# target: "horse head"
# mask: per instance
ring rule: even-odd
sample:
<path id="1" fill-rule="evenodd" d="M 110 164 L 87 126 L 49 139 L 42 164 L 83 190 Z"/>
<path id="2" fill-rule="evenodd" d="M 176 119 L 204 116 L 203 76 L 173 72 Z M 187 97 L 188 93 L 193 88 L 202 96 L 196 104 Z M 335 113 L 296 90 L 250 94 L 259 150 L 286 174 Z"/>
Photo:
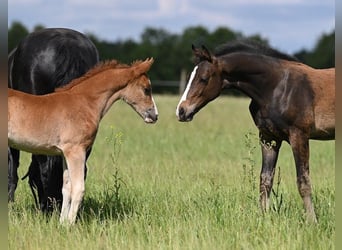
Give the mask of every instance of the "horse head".
<path id="1" fill-rule="evenodd" d="M 128 82 L 127 86 L 123 91 L 122 95 L 122 99 L 127 103 L 143 118 L 146 123 L 155 123 L 158 118 L 158 111 L 154 100 L 152 95 L 152 91 L 151 82 L 147 75 L 147 72 L 150 68 L 153 63 L 153 57 L 144 61 L 137 61 L 132 64 L 132 79 Z"/>
<path id="2" fill-rule="evenodd" d="M 176 114 L 179 121 L 191 121 L 196 113 L 209 102 L 213 100 L 220 95 L 225 82 L 222 76 L 222 72 L 219 60 L 204 46 L 201 48 L 197 48 L 192 44 L 192 49 L 197 63 L 192 72 L 189 79 L 186 89 L 181 98 L 176 110 Z"/>

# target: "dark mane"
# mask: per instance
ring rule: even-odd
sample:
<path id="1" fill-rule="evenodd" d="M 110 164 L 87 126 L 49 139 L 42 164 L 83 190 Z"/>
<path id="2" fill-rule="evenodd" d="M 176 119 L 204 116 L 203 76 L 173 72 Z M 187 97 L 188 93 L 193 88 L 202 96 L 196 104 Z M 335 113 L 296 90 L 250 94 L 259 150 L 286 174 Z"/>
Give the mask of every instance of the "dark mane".
<path id="1" fill-rule="evenodd" d="M 106 61 L 100 62 L 88 71 L 82 76 L 78 78 L 73 80 L 68 84 L 64 86 L 56 88 L 55 91 L 55 92 L 62 91 L 70 89 L 81 82 L 99 73 L 112 68 L 126 68 L 130 67 L 129 65 L 120 63 L 116 60 L 109 60 L 111 61 Z M 137 62 L 135 62 L 131 65 L 133 65 Z"/>
<path id="2" fill-rule="evenodd" d="M 244 52 L 259 55 L 263 55 L 290 61 L 298 61 L 298 59 L 294 57 L 279 51 L 267 46 L 266 45 L 256 41 L 248 39 L 244 39 L 242 40 L 238 40 L 234 41 L 218 46 L 215 50 L 215 56 L 221 56 L 237 52 Z"/>

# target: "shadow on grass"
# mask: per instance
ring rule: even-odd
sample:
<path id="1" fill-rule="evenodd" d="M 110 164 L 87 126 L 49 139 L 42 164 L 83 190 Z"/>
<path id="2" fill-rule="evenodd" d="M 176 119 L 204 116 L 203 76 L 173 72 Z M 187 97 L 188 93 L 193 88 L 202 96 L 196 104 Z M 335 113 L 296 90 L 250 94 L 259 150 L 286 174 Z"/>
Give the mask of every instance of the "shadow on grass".
<path id="1" fill-rule="evenodd" d="M 111 220 L 117 220 L 121 221 L 130 217 L 134 214 L 134 208 L 136 203 L 136 199 L 130 196 L 126 197 L 122 197 L 114 191 L 109 189 L 95 195 L 95 197 L 86 197 L 83 201 L 80 209 L 78 214 L 78 218 L 84 222 L 88 222 L 95 219 L 98 221 Z"/>

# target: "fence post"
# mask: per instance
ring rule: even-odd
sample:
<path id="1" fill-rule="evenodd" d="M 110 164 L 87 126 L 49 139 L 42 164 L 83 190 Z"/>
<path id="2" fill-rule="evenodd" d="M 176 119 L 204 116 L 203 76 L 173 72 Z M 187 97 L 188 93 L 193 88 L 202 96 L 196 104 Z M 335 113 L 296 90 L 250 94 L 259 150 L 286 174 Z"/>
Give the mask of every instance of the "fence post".
<path id="1" fill-rule="evenodd" d="M 180 96 L 184 91 L 186 86 L 186 70 L 184 68 L 181 70 L 180 79 L 179 88 L 179 92 Z"/>

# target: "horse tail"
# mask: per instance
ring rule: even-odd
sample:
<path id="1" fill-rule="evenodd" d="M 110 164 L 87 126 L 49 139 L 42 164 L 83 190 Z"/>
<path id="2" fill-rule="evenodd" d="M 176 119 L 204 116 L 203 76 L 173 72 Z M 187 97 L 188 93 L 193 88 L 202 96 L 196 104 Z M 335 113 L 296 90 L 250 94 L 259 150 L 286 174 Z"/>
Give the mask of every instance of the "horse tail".
<path id="1" fill-rule="evenodd" d="M 14 61 L 14 56 L 17 49 L 17 47 L 15 48 L 9 53 L 8 58 L 8 86 L 9 88 L 13 88 L 12 77 L 12 72 Z"/>
<path id="2" fill-rule="evenodd" d="M 33 181 L 30 177 L 28 182 L 31 189 L 32 194 L 34 198 L 37 209 L 39 209 L 40 206 L 39 205 L 36 192 L 35 193 L 35 189 L 37 189 L 37 186 L 36 186 L 34 181 Z M 27 173 L 20 179 L 23 180 L 30 176 L 30 168 Z"/>

